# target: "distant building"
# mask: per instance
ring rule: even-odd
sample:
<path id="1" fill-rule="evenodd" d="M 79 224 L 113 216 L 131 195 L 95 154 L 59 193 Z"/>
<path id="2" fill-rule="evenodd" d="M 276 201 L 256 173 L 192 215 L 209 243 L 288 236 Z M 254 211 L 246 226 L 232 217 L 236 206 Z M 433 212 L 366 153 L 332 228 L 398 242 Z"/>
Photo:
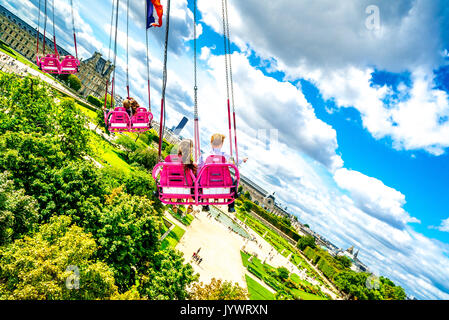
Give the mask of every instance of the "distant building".
<path id="1" fill-rule="evenodd" d="M 38 34 L 37 29 L 33 27 L 4 7 L 0 5 L 0 40 L 29 60 L 34 63 L 36 62 L 36 47 Z M 81 62 L 78 73 L 76 74 L 83 84 L 79 92 L 86 97 L 90 95 L 100 98 L 104 96 L 106 87 L 106 81 L 110 76 L 115 67 L 110 62 L 102 58 L 100 53 L 96 52 L 92 57 Z M 46 36 L 45 41 L 45 50 L 46 54 L 54 53 L 54 42 Z M 74 55 L 57 44 L 57 50 L 61 56 L 70 55 Z M 40 53 L 42 53 L 42 49 L 44 37 L 40 31 L 39 35 L 40 47 Z"/>
<path id="2" fill-rule="evenodd" d="M 8 10 L 4 7 L 0 5 L 0 40 L 7 44 L 11 48 L 18 52 L 32 62 L 36 62 L 37 29 L 31 26 L 23 20 Z M 45 53 L 54 53 L 54 45 L 53 41 L 46 37 Z M 57 46 L 58 52 L 62 55 L 71 55 L 68 51 L 58 45 Z M 42 49 L 44 37 L 42 33 L 39 34 L 40 48 L 41 53 Z"/>
<path id="3" fill-rule="evenodd" d="M 337 256 L 345 256 L 350 259 L 352 263 L 351 268 L 351 270 L 358 272 L 368 272 L 368 267 L 359 260 L 358 257 L 359 251 L 355 251 L 354 247 L 352 246 L 344 251 L 340 250 L 337 252 Z"/>
<path id="4" fill-rule="evenodd" d="M 180 143 L 181 139 L 179 136 L 174 134 L 173 131 L 167 128 L 164 129 L 164 134 L 163 138 L 168 142 L 171 144 L 175 145 Z M 160 127 L 160 123 L 155 120 L 152 121 L 152 126 L 153 128 L 159 136 Z"/>
<path id="5" fill-rule="evenodd" d="M 185 117 L 183 117 L 179 124 L 178 123 L 177 127 L 172 130 L 175 135 L 179 135 L 181 132 L 185 127 L 188 122 L 188 119 Z"/>
<path id="6" fill-rule="evenodd" d="M 276 202 L 275 193 L 269 193 L 253 181 L 246 177 L 241 174 L 240 177 L 240 184 L 243 188 L 244 192 L 249 191 L 252 201 L 259 205 L 268 211 L 276 215 L 280 216 L 284 216 L 291 217 L 292 215 L 287 212 L 280 204 Z"/>
<path id="7" fill-rule="evenodd" d="M 99 52 L 95 52 L 91 58 L 89 58 L 82 62 L 79 71 L 77 75 L 81 81 L 82 85 L 81 89 L 79 91 L 82 95 L 86 97 L 90 95 L 94 96 L 98 98 L 104 97 L 106 88 L 106 83 L 114 69 L 114 67 L 111 62 L 104 59 Z M 117 100 L 117 104 L 121 103 Z"/>

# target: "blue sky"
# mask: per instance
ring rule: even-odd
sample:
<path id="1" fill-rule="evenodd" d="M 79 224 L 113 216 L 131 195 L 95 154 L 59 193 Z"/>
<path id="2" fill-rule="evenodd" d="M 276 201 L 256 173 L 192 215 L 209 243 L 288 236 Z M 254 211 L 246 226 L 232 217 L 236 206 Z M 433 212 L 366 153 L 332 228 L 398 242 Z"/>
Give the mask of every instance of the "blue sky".
<path id="1" fill-rule="evenodd" d="M 449 12 L 444 0 L 359 1 L 342 4 L 330 0 L 289 2 L 282 0 L 262 6 L 255 0 L 229 1 L 235 90 L 240 151 L 251 159 L 240 170 L 267 189 L 275 191 L 280 202 L 312 228 L 342 248 L 354 245 L 360 249 L 360 257 L 376 274 L 385 275 L 405 288 L 408 294 L 427 299 L 449 299 L 449 168 L 449 75 L 447 63 Z M 208 135 L 216 131 L 227 133 L 221 6 L 221 1 L 199 0 L 199 102 L 203 149 L 207 149 Z M 193 72 L 192 57 L 192 0 L 172 2 L 167 103 L 168 127 L 175 125 L 184 115 L 192 117 Z M 75 1 L 80 56 L 87 58 L 96 50 L 108 55 L 111 0 L 90 2 Z M 131 0 L 130 45 L 131 93 L 146 104 L 145 42 L 142 3 Z M 153 114 L 157 120 L 161 81 L 163 28 L 150 31 L 150 46 Z M 68 50 L 73 49 L 68 1 L 55 0 L 57 5 L 57 40 Z M 118 92 L 125 96 L 125 1 L 121 1 L 119 28 Z M 0 3 L 31 23 L 37 22 L 36 0 L 0 1 Z M 370 27 L 372 11 L 366 9 L 373 4 L 379 11 L 379 24 Z M 277 134 L 270 138 L 270 150 L 260 141 L 274 130 Z M 182 135 L 193 135 L 192 123 Z"/>

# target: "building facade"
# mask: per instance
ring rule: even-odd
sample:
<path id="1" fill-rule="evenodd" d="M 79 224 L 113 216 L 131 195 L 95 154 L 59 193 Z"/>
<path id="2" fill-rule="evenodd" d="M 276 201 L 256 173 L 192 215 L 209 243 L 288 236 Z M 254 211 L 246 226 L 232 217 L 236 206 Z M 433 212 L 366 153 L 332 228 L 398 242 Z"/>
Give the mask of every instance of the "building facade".
<path id="1" fill-rule="evenodd" d="M 37 36 L 37 30 L 2 6 L 0 4 L 0 40 L 7 44 L 11 48 L 18 52 L 32 62 L 36 62 Z M 54 53 L 54 46 L 53 41 L 46 37 L 45 53 Z M 70 53 L 58 45 L 57 46 L 60 55 L 70 55 Z M 42 53 L 42 49 L 44 37 L 42 33 L 39 34 L 40 48 L 39 52 Z"/>
<path id="2" fill-rule="evenodd" d="M 356 272 L 369 272 L 369 270 L 367 266 L 361 262 L 358 258 L 359 251 L 355 251 L 354 247 L 353 246 L 343 251 L 344 250 L 339 250 L 337 254 L 337 256 L 344 256 L 350 259 L 352 263 L 351 267 L 351 271 L 352 270 Z"/>
<path id="3" fill-rule="evenodd" d="M 79 91 L 82 95 L 86 97 L 90 95 L 100 98 L 104 97 L 106 88 L 106 83 L 114 69 L 114 67 L 111 62 L 104 59 L 99 52 L 95 52 L 91 58 L 82 61 L 77 75 L 81 81 L 82 85 L 81 89 Z"/>
<path id="4" fill-rule="evenodd" d="M 33 27 L 20 18 L 15 15 L 4 7 L 0 5 L 0 40 L 29 60 L 34 63 L 36 62 L 37 37 L 38 35 L 37 29 Z M 79 92 L 84 96 L 92 95 L 98 98 L 103 97 L 105 93 L 106 83 L 110 76 L 114 68 L 110 61 L 106 61 L 99 52 L 95 52 L 92 57 L 81 62 L 77 76 L 81 80 L 82 86 Z M 54 53 L 54 45 L 53 41 L 46 37 L 45 42 L 45 54 Z M 57 50 L 61 56 L 73 55 L 57 44 Z M 42 55 L 42 50 L 44 35 L 39 31 L 39 51 Z"/>

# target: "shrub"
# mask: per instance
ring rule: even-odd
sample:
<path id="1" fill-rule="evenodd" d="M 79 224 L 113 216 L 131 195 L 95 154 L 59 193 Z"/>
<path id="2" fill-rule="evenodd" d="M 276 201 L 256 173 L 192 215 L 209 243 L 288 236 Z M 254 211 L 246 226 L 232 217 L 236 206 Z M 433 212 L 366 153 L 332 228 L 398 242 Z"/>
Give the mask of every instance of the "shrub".
<path id="1" fill-rule="evenodd" d="M 79 91 L 82 86 L 82 84 L 80 80 L 76 75 L 72 74 L 68 76 L 67 81 L 68 84 L 70 88 L 74 89 L 75 91 Z"/>
<path id="2" fill-rule="evenodd" d="M 158 161 L 158 152 L 152 149 L 148 148 L 142 150 L 138 150 L 131 155 L 131 161 L 138 163 L 138 164 L 143 166 L 144 168 L 148 170 L 152 170 L 157 163 Z"/>
<path id="3" fill-rule="evenodd" d="M 250 265 L 248 265 L 247 268 L 249 272 L 250 272 L 260 279 L 263 279 L 263 277 L 261 273 L 256 269 Z"/>
<path id="4" fill-rule="evenodd" d="M 87 97 L 87 101 L 93 105 L 99 108 L 102 108 L 104 105 L 104 103 L 99 99 L 91 95 L 90 95 Z"/>

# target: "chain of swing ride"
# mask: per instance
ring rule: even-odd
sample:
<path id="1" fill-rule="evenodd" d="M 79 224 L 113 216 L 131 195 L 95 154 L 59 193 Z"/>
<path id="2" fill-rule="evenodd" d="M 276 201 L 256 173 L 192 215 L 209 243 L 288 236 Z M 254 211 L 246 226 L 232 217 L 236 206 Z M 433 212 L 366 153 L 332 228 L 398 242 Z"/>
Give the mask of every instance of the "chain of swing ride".
<path id="1" fill-rule="evenodd" d="M 238 165 L 238 153 L 236 121 L 235 111 L 234 94 L 233 83 L 232 70 L 231 47 L 229 27 L 228 10 L 228 4 L 227 0 L 222 0 L 222 13 L 223 31 L 224 45 L 225 61 L 227 102 L 228 114 L 229 133 L 230 147 L 230 154 L 231 158 L 233 157 L 232 138 L 232 133 L 231 104 L 232 101 L 232 109 L 234 129 L 234 136 L 236 159 L 235 163 Z"/>
<path id="2" fill-rule="evenodd" d="M 230 143 L 230 154 L 233 158 L 232 138 L 232 120 L 233 120 L 234 126 L 234 137 L 236 157 L 236 162 L 238 165 L 238 151 L 236 122 L 232 70 L 231 48 L 228 13 L 228 5 L 227 0 L 222 0 L 222 10 L 223 32 L 224 44 L 227 97 L 228 116 Z M 198 90 L 197 79 L 197 34 L 196 30 L 197 22 L 197 7 L 196 0 L 194 0 L 194 86 L 194 131 L 195 153 L 195 159 L 197 162 L 201 155 L 200 144 L 198 106 L 198 99 L 197 94 Z M 162 138 L 164 134 L 165 122 L 165 93 L 167 77 L 167 55 L 169 28 L 170 6 L 170 0 L 167 1 L 167 22 L 165 43 L 164 58 L 163 84 L 161 104 L 161 112 L 160 131 L 158 157 L 161 162 Z M 233 117 L 231 121 L 231 100 L 232 102 L 232 111 Z"/>
<path id="3" fill-rule="evenodd" d="M 165 99 L 167 79 L 167 74 L 168 42 L 169 38 L 170 16 L 170 7 L 171 1 L 167 0 L 167 4 L 166 27 L 165 39 L 164 50 L 164 55 L 163 74 L 162 85 L 161 108 L 160 123 L 159 138 L 158 157 L 159 163 L 162 159 L 161 157 L 162 151 L 162 145 L 165 128 L 165 121 L 166 117 L 165 106 Z"/>
<path id="4" fill-rule="evenodd" d="M 78 60 L 78 55 L 76 35 L 75 22 L 74 11 L 73 0 L 70 0 L 71 13 L 72 27 L 73 36 L 75 49 L 75 56 Z M 46 33 L 47 21 L 48 16 L 47 15 L 47 0 L 44 0 L 44 23 L 43 46 L 43 55 L 45 56 Z M 40 28 L 41 6 L 41 0 L 39 0 L 38 5 L 38 18 L 37 39 L 37 43 L 36 54 L 39 55 L 40 32 Z M 52 0 L 52 6 L 53 34 L 54 46 L 55 54 L 59 56 L 57 49 L 56 41 L 55 28 L 55 19 L 54 0 Z"/>
<path id="5" fill-rule="evenodd" d="M 115 29 L 114 48 L 113 52 L 114 60 L 114 69 L 111 82 L 111 109 L 113 105 L 113 99 L 115 88 L 115 77 L 117 53 L 117 45 L 118 23 L 118 15 L 120 0 L 116 0 L 116 2 L 113 0 L 112 3 L 110 30 L 109 46 L 108 51 L 108 60 L 112 59 L 111 58 L 111 53 L 113 30 L 114 20 L 115 22 Z M 126 78 L 127 98 L 130 98 L 129 71 L 129 7 L 129 0 L 127 0 L 127 10 L 126 33 L 127 37 L 126 42 Z M 151 112 L 151 106 L 150 75 L 149 61 L 148 40 L 148 30 L 146 30 L 146 58 L 147 72 L 148 94 L 148 111 Z M 104 103 L 105 110 L 107 105 L 107 100 L 109 81 L 109 77 L 106 82 L 106 89 Z M 147 3 L 145 0 L 145 4 L 147 7 Z M 114 17 L 114 12 L 115 14 L 115 20 Z"/>

